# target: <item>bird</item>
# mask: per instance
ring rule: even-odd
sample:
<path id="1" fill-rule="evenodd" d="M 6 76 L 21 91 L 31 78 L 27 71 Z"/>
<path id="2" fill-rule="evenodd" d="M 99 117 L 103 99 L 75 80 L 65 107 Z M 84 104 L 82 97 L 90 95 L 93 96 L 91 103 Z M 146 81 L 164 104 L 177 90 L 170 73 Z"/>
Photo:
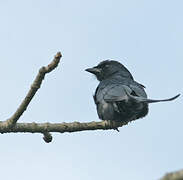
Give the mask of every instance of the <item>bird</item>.
<path id="1" fill-rule="evenodd" d="M 99 119 L 104 120 L 108 120 L 114 122 L 128 122 L 145 117 L 149 111 L 149 103 L 154 103 L 158 102 L 171 101 L 179 97 L 179 94 L 171 98 L 158 100 L 148 99 L 146 94 L 144 85 L 135 81 L 132 75 L 129 71 L 124 65 L 117 61 L 113 60 L 104 60 L 94 67 L 85 69 L 88 72 L 94 74 L 99 82 L 99 84 L 95 91 L 93 97 L 96 107 Z"/>

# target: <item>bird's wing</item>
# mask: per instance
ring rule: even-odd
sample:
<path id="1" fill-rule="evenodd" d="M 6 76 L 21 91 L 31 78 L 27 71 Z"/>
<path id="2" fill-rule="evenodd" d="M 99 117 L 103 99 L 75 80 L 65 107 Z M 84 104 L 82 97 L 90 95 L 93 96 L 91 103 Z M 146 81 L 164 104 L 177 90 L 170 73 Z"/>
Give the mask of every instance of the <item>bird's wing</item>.
<path id="1" fill-rule="evenodd" d="M 115 84 L 117 85 L 111 85 L 107 87 L 106 86 L 107 92 L 106 90 L 104 95 L 103 93 L 103 97 L 106 102 L 112 102 L 119 101 L 128 100 L 128 98 L 127 91 L 130 95 L 132 92 L 132 91 L 128 86 L 120 84 Z"/>
<path id="2" fill-rule="evenodd" d="M 130 89 L 134 92 L 132 94 L 137 96 L 147 98 L 147 95 L 145 91 L 144 90 L 144 89 L 141 84 L 135 83 L 136 84 L 131 84 L 129 85 Z"/>

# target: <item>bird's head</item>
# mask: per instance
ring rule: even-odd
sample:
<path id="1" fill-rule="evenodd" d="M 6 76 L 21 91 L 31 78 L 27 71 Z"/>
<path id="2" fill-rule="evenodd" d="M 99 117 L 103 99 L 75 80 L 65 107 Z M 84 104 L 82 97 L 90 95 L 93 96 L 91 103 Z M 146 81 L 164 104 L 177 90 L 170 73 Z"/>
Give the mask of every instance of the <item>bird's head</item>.
<path id="1" fill-rule="evenodd" d="M 133 79 L 132 75 L 131 74 L 124 65 L 123 65 L 117 61 L 111 60 L 107 60 L 100 62 L 98 65 L 92 68 L 90 68 L 86 69 L 86 71 L 91 73 L 95 75 L 99 81 L 101 81 L 111 77 L 112 76 L 116 74 L 120 75 L 120 76 Z"/>

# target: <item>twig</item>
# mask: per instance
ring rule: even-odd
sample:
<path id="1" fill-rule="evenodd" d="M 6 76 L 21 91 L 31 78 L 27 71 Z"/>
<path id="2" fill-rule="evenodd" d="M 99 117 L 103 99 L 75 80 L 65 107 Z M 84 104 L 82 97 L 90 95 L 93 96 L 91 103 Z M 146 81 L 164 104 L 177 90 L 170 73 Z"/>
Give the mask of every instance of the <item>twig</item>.
<path id="1" fill-rule="evenodd" d="M 28 106 L 30 102 L 36 93 L 38 89 L 39 89 L 44 78 L 46 73 L 48 73 L 55 69 L 60 61 L 60 59 L 62 56 L 60 52 L 58 52 L 55 56 L 53 60 L 48 66 L 40 68 L 40 69 L 31 87 L 26 96 L 14 114 L 8 119 L 4 122 L 4 125 L 8 127 L 8 128 L 12 128 L 16 123 L 20 117 L 26 109 Z"/>

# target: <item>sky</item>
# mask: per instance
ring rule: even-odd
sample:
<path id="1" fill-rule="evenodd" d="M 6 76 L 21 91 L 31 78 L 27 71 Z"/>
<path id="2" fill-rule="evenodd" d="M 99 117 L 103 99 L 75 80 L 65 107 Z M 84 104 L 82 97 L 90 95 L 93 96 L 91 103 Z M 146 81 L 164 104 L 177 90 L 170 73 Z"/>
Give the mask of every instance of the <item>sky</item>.
<path id="1" fill-rule="evenodd" d="M 25 96 L 40 67 L 47 65 L 58 51 L 62 53 L 63 57 L 57 69 L 47 75 L 40 89 L 21 118 L 18 122 L 45 122 L 56 123 L 77 121 L 82 122 L 99 121 L 92 96 L 98 83 L 95 77 L 84 71 L 84 69 L 97 65 L 101 60 L 112 59 L 119 61 L 127 67 L 137 81 L 145 85 L 148 97 L 157 99 L 171 97 L 179 93 L 183 93 L 182 77 L 183 57 L 183 26 L 182 21 L 183 13 L 182 9 L 183 5 L 183 0 L 130 0 L 126 1 L 122 0 L 51 0 L 25 0 L 0 0 L 0 21 L 1 25 L 0 32 L 0 73 L 1 91 L 0 95 L 1 121 L 5 120 L 13 114 Z M 22 180 L 43 179 L 48 180 L 52 179 L 85 180 L 117 179 L 134 180 L 157 180 L 167 172 L 183 169 L 183 159 L 182 108 L 183 104 L 182 96 L 175 101 L 150 105 L 149 115 L 144 118 L 133 122 L 121 128 L 119 133 L 113 130 L 105 131 L 89 131 L 63 134 L 53 133 L 53 141 L 47 145 L 43 140 L 41 134 L 16 133 L 0 135 L 0 160 L 1 178 L 8 180 L 17 179 Z"/>

